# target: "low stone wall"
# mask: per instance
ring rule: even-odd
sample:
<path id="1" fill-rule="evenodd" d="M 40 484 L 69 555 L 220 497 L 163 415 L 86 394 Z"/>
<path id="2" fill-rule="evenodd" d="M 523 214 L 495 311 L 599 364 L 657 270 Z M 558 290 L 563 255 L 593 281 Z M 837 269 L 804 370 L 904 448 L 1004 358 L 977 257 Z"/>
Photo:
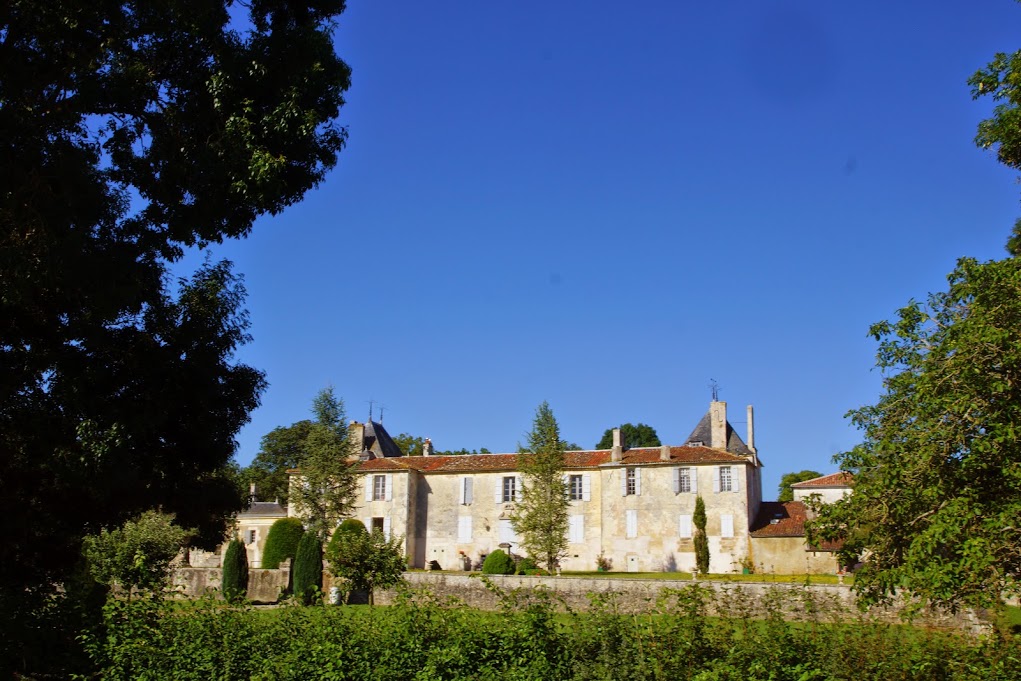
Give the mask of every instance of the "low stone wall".
<path id="1" fill-rule="evenodd" d="M 221 568 L 205 568 L 181 567 L 174 570 L 173 581 L 174 588 L 185 598 L 198 598 L 212 594 L 219 595 L 222 575 Z M 281 593 L 285 591 L 289 585 L 290 569 L 249 569 L 248 600 L 263 604 L 278 603 Z"/>

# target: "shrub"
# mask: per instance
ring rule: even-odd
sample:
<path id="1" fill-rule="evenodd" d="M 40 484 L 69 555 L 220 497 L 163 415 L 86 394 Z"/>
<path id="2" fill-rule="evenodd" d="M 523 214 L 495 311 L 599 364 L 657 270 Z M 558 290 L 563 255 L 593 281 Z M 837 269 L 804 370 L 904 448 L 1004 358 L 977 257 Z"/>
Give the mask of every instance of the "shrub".
<path id="1" fill-rule="evenodd" d="M 271 527 L 267 536 L 261 567 L 268 569 L 277 569 L 283 561 L 294 558 L 299 541 L 304 533 L 304 529 L 299 518 L 288 518 L 278 519 Z"/>
<path id="2" fill-rule="evenodd" d="M 538 569 L 538 565 L 534 559 L 530 557 L 524 557 L 517 562 L 517 574 L 521 575 L 532 574 L 534 573 L 528 571 L 534 571 Z"/>
<path id="3" fill-rule="evenodd" d="M 302 537 L 298 545 L 292 571 L 294 596 L 302 603 L 307 605 L 313 603 L 320 595 L 322 588 L 322 573 L 323 569 L 322 554 L 322 545 L 318 538 L 311 532 L 307 532 Z"/>
<path id="4" fill-rule="evenodd" d="M 329 556 L 339 555 L 339 547 L 342 542 L 344 537 L 355 534 L 368 534 L 364 524 L 356 519 L 350 518 L 344 520 L 335 530 L 328 543 L 326 549 L 326 555 Z"/>
<path id="5" fill-rule="evenodd" d="M 512 558 L 501 549 L 496 549 L 488 555 L 483 564 L 482 572 L 485 574 L 502 574 L 507 575 L 514 574 L 515 570 L 515 564 Z"/>
<path id="6" fill-rule="evenodd" d="M 235 602 L 243 600 L 247 595 L 248 580 L 249 576 L 248 567 L 247 552 L 243 542 L 235 538 L 228 545 L 224 555 L 222 573 L 221 590 L 225 600 L 229 602 Z"/>

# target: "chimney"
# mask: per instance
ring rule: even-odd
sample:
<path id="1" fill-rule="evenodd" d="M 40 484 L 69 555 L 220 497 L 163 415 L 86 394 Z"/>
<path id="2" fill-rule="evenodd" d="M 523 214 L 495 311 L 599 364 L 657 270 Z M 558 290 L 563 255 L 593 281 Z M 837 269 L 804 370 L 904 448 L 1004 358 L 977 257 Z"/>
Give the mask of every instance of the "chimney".
<path id="1" fill-rule="evenodd" d="M 611 453 L 611 461 L 618 462 L 622 460 L 622 454 L 623 450 L 621 432 L 621 428 L 616 428 L 612 430 L 613 443 Z"/>
<path id="2" fill-rule="evenodd" d="M 756 451 L 754 437 L 754 411 L 752 405 L 747 405 L 747 446 L 754 454 Z"/>
<path id="3" fill-rule="evenodd" d="M 349 426 L 349 439 L 352 449 L 351 459 L 355 460 L 359 458 L 364 449 L 364 434 L 365 426 L 357 421 L 353 419 Z"/>
<path id="4" fill-rule="evenodd" d="M 256 483 L 252 482 L 251 484 L 250 482 L 250 501 L 254 502 L 256 499 Z"/>
<path id="5" fill-rule="evenodd" d="M 431 456 L 433 453 L 433 446 L 430 439 L 426 438 L 423 444 L 423 448 L 422 455 L 425 456 Z"/>
<path id="6" fill-rule="evenodd" d="M 720 401 L 713 401 L 710 406 L 711 418 L 711 441 L 710 446 L 715 449 L 727 450 L 727 413 L 726 402 Z"/>
<path id="7" fill-rule="evenodd" d="M 665 461 L 671 461 L 671 447 L 668 445 L 662 445 L 660 449 L 660 460 Z"/>

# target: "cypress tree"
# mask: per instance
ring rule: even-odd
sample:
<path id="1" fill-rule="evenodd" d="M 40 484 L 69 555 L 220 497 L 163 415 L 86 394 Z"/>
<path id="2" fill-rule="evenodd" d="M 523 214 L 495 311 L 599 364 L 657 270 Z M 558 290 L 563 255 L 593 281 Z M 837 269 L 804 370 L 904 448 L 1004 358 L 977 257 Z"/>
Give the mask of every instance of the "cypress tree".
<path id="1" fill-rule="evenodd" d="M 265 548 L 261 565 L 266 569 L 277 569 L 284 560 L 294 558 L 300 540 L 304 533 L 304 529 L 300 520 L 296 518 L 281 518 L 272 525 L 267 536 Z"/>
<path id="2" fill-rule="evenodd" d="M 694 544 L 696 556 L 696 565 L 699 573 L 706 574 L 709 570 L 710 556 L 709 551 L 708 540 L 705 529 L 707 520 L 704 502 L 700 495 L 696 497 L 696 503 L 693 518 L 693 522 L 696 528 L 696 532 L 694 538 Z"/>
<path id="3" fill-rule="evenodd" d="M 322 573 L 323 569 L 322 552 L 322 544 L 313 532 L 306 532 L 299 542 L 292 569 L 294 595 L 301 602 L 306 605 L 313 603 L 320 595 L 322 588 Z"/>
<path id="4" fill-rule="evenodd" d="M 222 575 L 221 590 L 226 601 L 233 602 L 243 600 L 247 595 L 248 580 L 249 576 L 247 554 L 244 544 L 236 538 L 229 543 L 224 556 Z"/>

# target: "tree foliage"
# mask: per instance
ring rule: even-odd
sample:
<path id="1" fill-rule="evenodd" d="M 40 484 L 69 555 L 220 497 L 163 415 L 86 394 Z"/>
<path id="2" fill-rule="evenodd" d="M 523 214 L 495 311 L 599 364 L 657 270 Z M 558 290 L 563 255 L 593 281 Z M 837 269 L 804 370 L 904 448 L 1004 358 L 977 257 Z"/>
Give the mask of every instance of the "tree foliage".
<path id="1" fill-rule="evenodd" d="M 782 476 L 778 489 L 778 502 L 787 502 L 793 500 L 793 494 L 792 485 L 798 483 L 821 477 L 821 473 L 811 470 L 801 470 L 803 471 L 787 473 Z"/>
<path id="2" fill-rule="evenodd" d="M 708 541 L 706 530 L 707 519 L 703 497 L 697 495 L 693 518 L 693 523 L 696 531 L 693 540 L 696 556 L 696 566 L 699 573 L 705 574 L 709 572 L 710 556 Z"/>
<path id="3" fill-rule="evenodd" d="M 262 437 L 259 451 L 245 471 L 245 483 L 256 485 L 256 497 L 261 500 L 278 500 L 285 506 L 289 500 L 289 477 L 287 471 L 298 467 L 301 459 L 303 446 L 314 423 L 309 420 L 301 420 L 289 426 L 277 427 Z"/>
<path id="4" fill-rule="evenodd" d="M 866 603 L 887 600 L 897 589 L 906 589 L 923 601 L 945 606 L 996 604 L 1002 595 L 1018 594 L 1021 568 L 1021 443 L 1017 424 L 1021 423 L 1021 345 L 1017 342 L 1021 321 L 1021 258 L 1013 257 L 982 263 L 963 257 L 948 278 L 948 291 L 929 295 L 926 305 L 913 301 L 899 311 L 897 320 L 876 323 L 869 332 L 879 341 L 878 364 L 884 375 L 884 392 L 877 403 L 848 413 L 852 421 L 863 433 L 863 443 L 836 458 L 842 469 L 855 474 L 854 494 L 839 502 L 819 508 L 819 519 L 809 527 L 811 538 L 843 539 L 846 558 L 864 556 L 864 565 L 856 576 L 855 587 Z"/>
<path id="5" fill-rule="evenodd" d="M 173 515 L 152 511 L 146 511 L 136 518 L 125 522 L 121 527 L 85 537 L 83 541 L 83 551 L 94 579 L 102 584 L 117 585 L 130 594 L 133 590 L 143 590 L 159 594 L 167 585 L 170 573 L 170 565 L 192 532 L 176 525 Z"/>
<path id="6" fill-rule="evenodd" d="M 340 518 L 349 515 L 354 508 L 357 479 L 350 459 L 358 454 L 354 449 L 355 445 L 344 426 L 345 416 L 343 401 L 335 396 L 332 388 L 327 388 L 318 393 L 313 403 L 313 412 L 316 418 L 301 447 L 300 480 L 292 490 L 292 502 L 308 531 L 314 533 L 321 543 L 327 539 Z"/>
<path id="7" fill-rule="evenodd" d="M 331 574 L 344 580 L 350 589 L 368 591 L 370 605 L 374 603 L 374 588 L 390 588 L 401 582 L 407 563 L 403 548 L 403 538 L 395 536 L 388 539 L 379 531 L 368 533 L 360 522 L 358 526 L 350 525 L 344 529 L 338 528 L 328 545 L 327 553 Z"/>
<path id="8" fill-rule="evenodd" d="M 620 427 L 623 446 L 627 448 L 648 447 L 656 447 L 661 446 L 661 442 L 654 428 L 642 423 L 636 425 L 627 422 Z M 609 428 L 604 433 L 601 440 L 596 444 L 595 449 L 610 449 L 613 444 L 613 428 Z"/>
<path id="9" fill-rule="evenodd" d="M 505 552 L 501 549 L 496 549 L 489 553 L 483 563 L 482 570 L 483 574 L 503 574 L 505 575 L 514 574 L 516 567 L 513 559 Z"/>
<path id="10" fill-rule="evenodd" d="M 521 543 L 528 553 L 546 566 L 547 571 L 554 571 L 560 557 L 566 554 L 567 547 L 568 511 L 567 489 L 563 477 L 564 452 L 557 422 L 547 402 L 543 402 L 537 409 L 532 430 L 528 436 L 528 451 L 519 455 L 519 466 L 522 476 L 522 494 L 512 517 L 513 528 L 522 538 Z"/>
<path id="11" fill-rule="evenodd" d="M 221 584 L 221 591 L 225 600 L 229 602 L 238 602 L 246 598 L 249 578 L 249 567 L 246 548 L 243 542 L 236 538 L 229 542 L 224 554 L 223 560 Z"/>
<path id="12" fill-rule="evenodd" d="M 266 569 L 277 569 L 283 561 L 294 558 L 301 538 L 304 533 L 304 528 L 299 518 L 290 517 L 279 519 L 273 523 L 267 535 L 261 566 Z"/>
<path id="13" fill-rule="evenodd" d="M 317 601 L 321 596 L 322 589 L 323 555 L 322 543 L 314 533 L 307 532 L 301 537 L 292 567 L 292 574 L 293 592 L 296 599 L 305 605 L 309 605 Z"/>

